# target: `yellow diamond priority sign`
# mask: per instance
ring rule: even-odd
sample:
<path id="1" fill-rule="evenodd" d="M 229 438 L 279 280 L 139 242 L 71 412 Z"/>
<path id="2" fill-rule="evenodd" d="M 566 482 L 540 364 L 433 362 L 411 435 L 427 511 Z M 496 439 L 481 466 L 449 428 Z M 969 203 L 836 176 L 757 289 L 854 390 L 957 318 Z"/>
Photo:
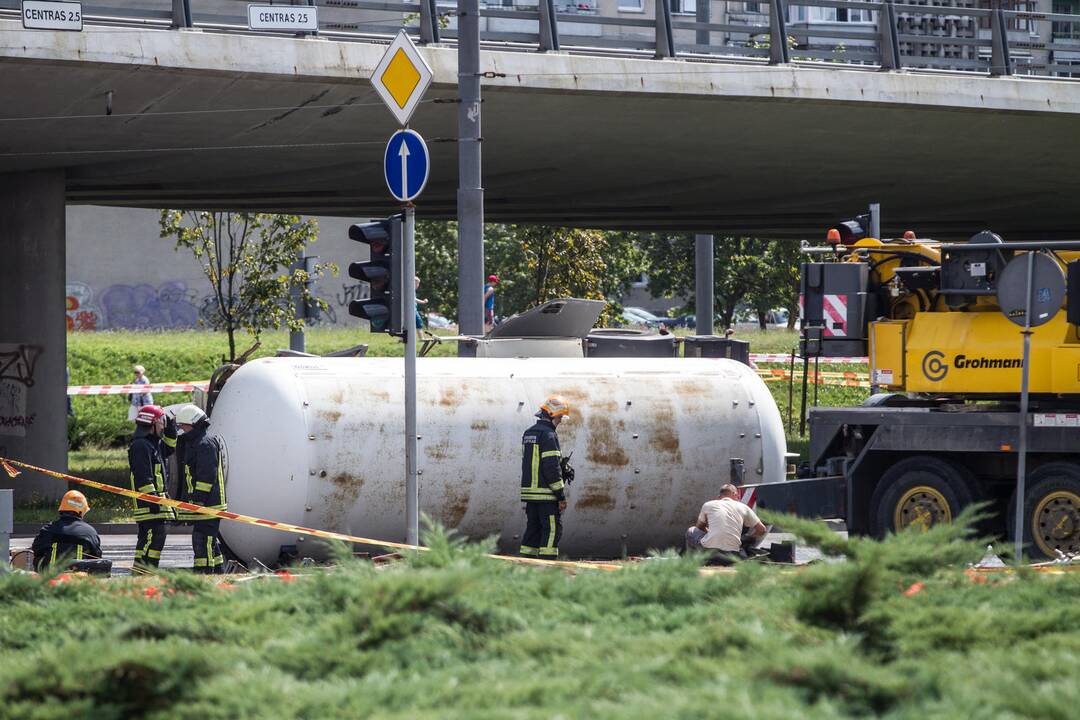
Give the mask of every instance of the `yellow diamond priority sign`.
<path id="1" fill-rule="evenodd" d="M 431 83 L 432 71 L 409 36 L 404 31 L 400 31 L 374 70 L 371 80 L 376 90 L 401 126 L 405 127 Z"/>

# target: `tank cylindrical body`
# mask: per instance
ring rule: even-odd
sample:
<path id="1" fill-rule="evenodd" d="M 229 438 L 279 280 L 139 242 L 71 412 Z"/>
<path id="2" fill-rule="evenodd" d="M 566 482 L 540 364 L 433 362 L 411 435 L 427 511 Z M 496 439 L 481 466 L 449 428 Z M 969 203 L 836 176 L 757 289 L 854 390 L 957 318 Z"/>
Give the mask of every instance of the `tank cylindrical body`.
<path id="1" fill-rule="evenodd" d="M 418 360 L 418 461 L 421 512 L 469 538 L 497 537 L 502 551 L 515 551 L 526 520 L 519 500 L 522 432 L 535 422 L 534 414 L 546 396 L 556 393 L 566 397 L 573 411 L 558 430 L 564 456 L 571 452 L 577 480 L 570 486 L 561 551 L 572 556 L 609 557 L 680 545 L 685 528 L 695 521 L 700 505 L 731 479 L 733 460 L 741 460 L 747 483 L 781 481 L 785 473 L 785 437 L 778 409 L 763 381 L 746 365 L 725 359 L 476 359 L 438 358 Z M 404 380 L 400 358 L 266 358 L 247 363 L 230 378 L 214 406 L 211 430 L 225 442 L 229 510 L 269 519 L 384 540 L 403 541 L 405 535 Z M 301 555 L 320 557 L 317 540 L 228 521 L 221 528 L 227 544 L 240 558 L 275 562 L 283 545 L 296 545 Z"/>

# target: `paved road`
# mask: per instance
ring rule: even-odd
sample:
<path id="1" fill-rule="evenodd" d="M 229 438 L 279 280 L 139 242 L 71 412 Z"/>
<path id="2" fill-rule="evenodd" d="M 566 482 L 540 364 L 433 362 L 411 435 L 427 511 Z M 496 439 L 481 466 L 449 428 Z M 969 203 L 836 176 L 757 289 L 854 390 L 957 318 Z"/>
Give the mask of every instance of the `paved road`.
<path id="1" fill-rule="evenodd" d="M 130 576 L 136 540 L 136 535 L 101 535 L 103 555 L 113 562 L 113 576 Z M 178 534 L 168 537 L 162 553 L 161 566 L 168 568 L 191 568 L 193 560 L 190 534 Z M 33 542 L 33 538 L 12 538 L 11 543 L 12 550 L 28 549 Z"/>
<path id="2" fill-rule="evenodd" d="M 113 576 L 130 576 L 136 536 L 132 534 L 101 535 L 103 552 L 106 559 L 113 560 Z M 168 537 L 162 555 L 161 568 L 192 568 L 193 556 L 189 534 L 176 534 Z M 822 558 L 821 553 L 817 549 L 797 545 L 795 555 L 796 563 L 806 563 Z M 766 548 L 773 542 L 779 542 L 793 539 L 791 535 L 780 533 L 773 533 L 768 535 L 761 546 Z M 12 550 L 28 549 L 32 543 L 32 538 L 12 538 L 11 543 Z"/>

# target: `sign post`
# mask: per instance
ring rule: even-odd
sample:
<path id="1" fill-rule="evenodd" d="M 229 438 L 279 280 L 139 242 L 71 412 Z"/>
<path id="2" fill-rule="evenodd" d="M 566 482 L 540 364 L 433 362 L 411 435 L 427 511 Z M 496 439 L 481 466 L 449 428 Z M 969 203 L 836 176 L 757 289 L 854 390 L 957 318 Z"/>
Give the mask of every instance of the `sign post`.
<path id="1" fill-rule="evenodd" d="M 1064 274 L 1054 257 L 1030 250 L 1024 255 L 1015 257 L 1007 264 L 998 281 L 997 300 L 1002 313 L 1012 322 L 1022 327 L 1023 342 L 1020 402 L 1018 424 L 1016 503 L 1014 532 L 1015 542 L 1014 551 L 1017 564 L 1021 562 L 1024 536 L 1024 516 L 1026 512 L 1026 462 L 1028 426 L 1030 353 L 1032 329 L 1051 321 L 1059 310 L 1065 296 L 1066 286 Z"/>
<path id="2" fill-rule="evenodd" d="M 406 347 L 404 365 L 406 485 L 406 543 L 413 545 L 419 544 L 419 509 L 417 460 L 416 351 L 417 318 L 415 271 L 415 208 L 412 202 L 425 188 L 430 168 L 430 158 L 426 144 L 418 132 L 402 128 L 390 137 L 384 153 L 384 177 L 391 195 L 404 204 L 404 219 L 402 231 L 402 286 L 404 301 L 402 316 Z M 406 126 L 431 83 L 433 72 L 403 29 L 387 49 L 372 75 L 372 84 L 401 126 Z"/>

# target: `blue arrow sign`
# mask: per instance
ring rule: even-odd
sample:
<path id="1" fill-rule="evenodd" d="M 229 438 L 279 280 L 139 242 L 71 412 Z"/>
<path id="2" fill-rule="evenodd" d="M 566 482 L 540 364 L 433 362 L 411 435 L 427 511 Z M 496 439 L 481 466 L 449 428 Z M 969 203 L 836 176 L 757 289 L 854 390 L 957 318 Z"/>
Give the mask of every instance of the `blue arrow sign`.
<path id="1" fill-rule="evenodd" d="M 387 185 L 393 197 L 402 202 L 408 202 L 419 196 L 426 184 L 430 169 L 430 159 L 427 147 L 422 137 L 414 131 L 406 129 L 397 131 L 388 141 L 384 156 L 384 174 Z"/>

